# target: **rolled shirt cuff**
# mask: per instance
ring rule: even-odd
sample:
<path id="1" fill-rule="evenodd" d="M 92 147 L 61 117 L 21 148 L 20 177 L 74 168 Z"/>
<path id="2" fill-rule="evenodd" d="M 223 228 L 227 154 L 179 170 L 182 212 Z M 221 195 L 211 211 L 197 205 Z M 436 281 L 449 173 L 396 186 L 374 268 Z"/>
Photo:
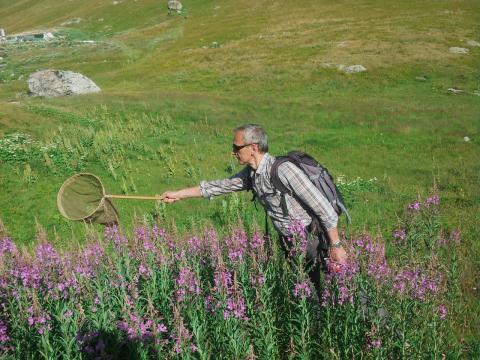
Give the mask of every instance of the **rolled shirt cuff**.
<path id="1" fill-rule="evenodd" d="M 205 181 L 201 181 L 199 185 L 200 191 L 203 198 L 208 199 L 212 199 L 213 197 L 213 195 L 209 193 L 207 187 L 208 189 L 207 182 Z"/>
<path id="2" fill-rule="evenodd" d="M 334 216 L 336 217 L 329 218 L 328 220 L 324 220 L 323 223 L 325 227 L 326 230 L 329 231 L 337 227 L 338 220 L 338 216 Z"/>

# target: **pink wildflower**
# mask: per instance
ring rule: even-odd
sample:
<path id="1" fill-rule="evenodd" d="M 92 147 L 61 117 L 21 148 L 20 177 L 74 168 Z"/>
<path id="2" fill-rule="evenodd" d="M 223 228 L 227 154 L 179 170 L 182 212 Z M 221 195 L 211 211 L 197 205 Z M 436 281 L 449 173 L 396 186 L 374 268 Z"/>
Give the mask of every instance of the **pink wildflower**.
<path id="1" fill-rule="evenodd" d="M 295 284 L 294 292 L 294 296 L 296 297 L 303 298 L 301 299 L 307 298 L 311 296 L 311 290 L 308 281 L 305 281 Z"/>
<path id="2" fill-rule="evenodd" d="M 446 306 L 442 304 L 440 304 L 437 308 L 437 313 L 440 319 L 443 320 L 447 317 L 448 313 L 448 310 Z"/>
<path id="3" fill-rule="evenodd" d="M 420 209 L 420 202 L 418 201 L 414 201 L 416 202 L 413 202 L 408 205 L 408 209 L 416 211 L 419 211 Z"/>

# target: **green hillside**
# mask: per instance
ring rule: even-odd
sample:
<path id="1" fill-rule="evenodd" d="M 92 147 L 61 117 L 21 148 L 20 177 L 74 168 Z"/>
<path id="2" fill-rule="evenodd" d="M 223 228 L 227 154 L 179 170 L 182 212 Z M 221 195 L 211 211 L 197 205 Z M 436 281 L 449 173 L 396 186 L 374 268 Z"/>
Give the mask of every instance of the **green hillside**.
<path id="1" fill-rule="evenodd" d="M 474 334 L 479 331 L 478 307 L 480 264 L 479 226 L 480 196 L 480 45 L 480 3 L 476 1 L 259 1 L 184 1 L 185 13 L 169 13 L 165 1 L 140 0 L 106 1 L 0 0 L 0 26 L 9 34 L 51 30 L 57 37 L 51 42 L 0 43 L 0 217 L 10 235 L 19 243 L 30 247 L 34 242 L 37 223 L 65 247 L 83 239 L 82 225 L 64 221 L 56 209 L 56 194 L 63 181 L 78 170 L 99 174 L 110 193 L 158 194 L 168 189 L 197 184 L 201 180 L 229 176 L 238 168 L 229 154 L 232 128 L 246 122 L 262 123 L 268 131 L 273 155 L 292 149 L 306 150 L 321 160 L 335 176 L 344 175 L 347 182 L 344 188 L 355 222 L 350 226 L 342 225 L 343 232 L 356 233 L 366 229 L 382 234 L 388 244 L 404 204 L 437 189 L 446 212 L 444 223 L 463 232 L 462 285 L 466 306 L 458 309 L 459 334 Z M 263 222 L 263 214 L 249 205 L 250 194 L 210 201 L 196 200 L 161 208 L 150 203 L 117 202 L 118 208 L 127 228 L 135 221 L 162 221 L 170 226 L 174 221 L 183 232 L 204 224 L 229 225 L 228 219 L 240 214 L 244 222 Z M 32 71 L 49 68 L 82 72 L 102 88 L 100 94 L 50 99 L 28 97 L 27 78 Z M 366 67 L 366 73 L 346 74 L 336 66 L 357 64 Z M 468 47 L 468 54 L 451 54 L 450 47 Z M 453 94 L 448 88 L 462 89 L 462 94 Z"/>

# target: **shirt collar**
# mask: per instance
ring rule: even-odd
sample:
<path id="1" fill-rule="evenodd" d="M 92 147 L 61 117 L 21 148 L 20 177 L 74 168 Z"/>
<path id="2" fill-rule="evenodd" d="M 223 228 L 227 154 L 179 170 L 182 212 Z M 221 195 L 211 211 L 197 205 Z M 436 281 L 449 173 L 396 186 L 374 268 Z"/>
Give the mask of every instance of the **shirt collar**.
<path id="1" fill-rule="evenodd" d="M 269 153 L 265 153 L 261 161 L 260 162 L 256 171 L 255 170 L 256 174 L 262 174 L 266 172 L 267 170 L 267 165 L 273 157 L 268 154 Z"/>

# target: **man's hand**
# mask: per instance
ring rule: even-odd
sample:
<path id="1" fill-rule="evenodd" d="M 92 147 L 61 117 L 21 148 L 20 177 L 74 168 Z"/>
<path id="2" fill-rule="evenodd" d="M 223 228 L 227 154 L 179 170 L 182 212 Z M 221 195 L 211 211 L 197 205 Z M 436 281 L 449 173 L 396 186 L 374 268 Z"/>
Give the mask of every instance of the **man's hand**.
<path id="1" fill-rule="evenodd" d="M 333 228 L 328 231 L 328 235 L 330 242 L 329 244 L 330 248 L 330 253 L 329 258 L 332 263 L 336 263 L 341 265 L 345 265 L 347 261 L 347 255 L 345 250 L 340 244 L 340 240 L 337 228 Z"/>
<path id="2" fill-rule="evenodd" d="M 199 186 L 195 186 L 197 187 L 186 188 L 176 191 L 167 191 L 163 193 L 160 197 L 160 201 L 167 203 L 173 203 L 179 200 L 196 197 L 201 197 L 201 193 L 200 188 Z"/>
<path id="3" fill-rule="evenodd" d="M 166 191 L 160 196 L 160 200 L 163 202 L 168 203 L 172 203 L 177 201 L 180 200 L 180 197 L 179 197 L 177 192 L 171 191 Z"/>
<path id="4" fill-rule="evenodd" d="M 337 248 L 338 247 L 333 247 L 330 249 L 330 253 L 329 257 L 332 262 L 337 263 L 343 265 L 345 265 L 347 261 L 347 256 L 346 252 L 343 247 Z"/>

